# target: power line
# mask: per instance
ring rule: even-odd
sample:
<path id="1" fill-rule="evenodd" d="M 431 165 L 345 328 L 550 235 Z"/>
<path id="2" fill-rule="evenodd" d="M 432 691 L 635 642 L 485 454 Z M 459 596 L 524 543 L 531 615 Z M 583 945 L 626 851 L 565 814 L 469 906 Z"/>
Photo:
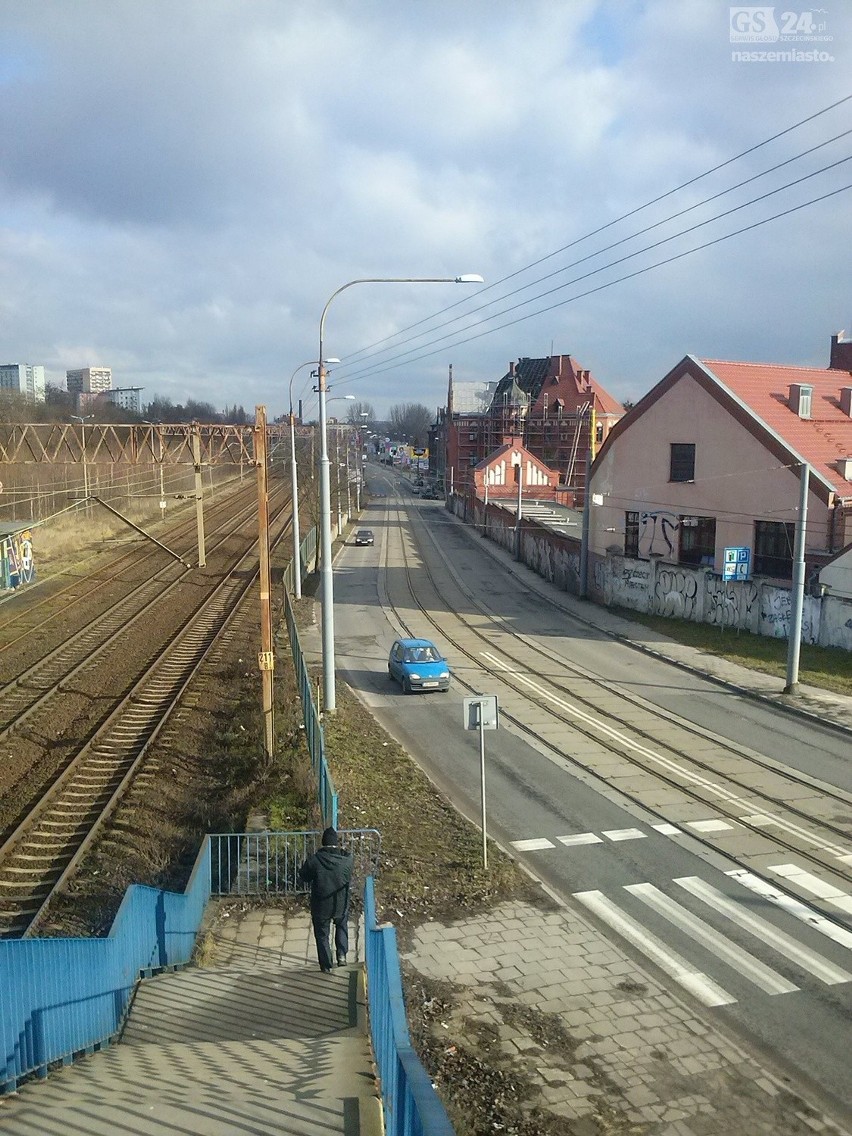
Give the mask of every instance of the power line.
<path id="1" fill-rule="evenodd" d="M 852 188 L 851 183 L 830 192 L 777 213 L 736 230 L 673 255 L 548 306 L 526 314 L 492 328 L 456 340 L 450 344 L 417 354 L 406 352 L 414 358 L 392 357 L 380 368 L 369 368 L 337 382 L 343 384 L 351 382 L 365 374 L 380 375 L 404 363 L 409 364 L 494 333 L 605 290 L 615 285 L 640 276 L 655 269 L 675 262 L 688 256 L 746 233 L 833 197 Z M 515 305 L 510 311 L 524 305 Z M 482 320 L 476 326 L 487 321 Z"/>
<path id="2" fill-rule="evenodd" d="M 576 239 L 477 291 L 476 295 L 480 296 L 587 240 L 601 233 L 738 161 L 828 113 L 852 99 L 850 94 L 757 143 L 726 160 L 691 178 Z M 440 310 L 432 315 L 414 323 L 355 352 L 347 358 L 352 365 L 357 361 L 357 357 L 446 313 L 470 301 L 464 298 Z"/>
<path id="3" fill-rule="evenodd" d="M 670 235 L 598 267 L 585 274 L 573 278 L 555 287 L 536 294 L 519 303 L 493 312 L 484 319 L 479 320 L 456 332 L 451 332 L 437 339 L 433 339 L 431 343 L 441 343 L 457 334 L 471 329 L 510 313 L 589 278 L 695 231 L 709 224 L 722 219 L 840 166 L 852 159 L 852 154 L 837 161 L 749 200 Z M 406 356 L 414 354 L 420 348 L 413 348 L 395 358 L 400 362 L 405 361 Z M 484 305 L 456 319 L 468 318 L 489 305 Z M 355 377 L 365 373 L 363 368 L 355 373 Z M 517 293 L 510 293 L 505 299 Z"/>

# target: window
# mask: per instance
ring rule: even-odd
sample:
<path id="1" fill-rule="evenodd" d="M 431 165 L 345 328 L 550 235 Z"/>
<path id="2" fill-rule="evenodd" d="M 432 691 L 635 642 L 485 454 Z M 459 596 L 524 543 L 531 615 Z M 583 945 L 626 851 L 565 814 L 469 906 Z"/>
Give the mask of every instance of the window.
<path id="1" fill-rule="evenodd" d="M 671 443 L 670 448 L 670 474 L 669 481 L 674 482 L 689 482 L 694 481 L 695 463 L 695 443 Z"/>
<path id="2" fill-rule="evenodd" d="M 681 516 L 679 526 L 680 547 L 679 552 L 679 563 L 700 566 L 713 566 L 715 560 L 716 522 L 715 518 L 695 516 Z"/>
<path id="3" fill-rule="evenodd" d="M 624 555 L 628 557 L 639 558 L 639 538 L 640 516 L 638 511 L 628 511 L 625 515 L 625 532 Z"/>
<path id="4" fill-rule="evenodd" d="M 771 576 L 786 579 L 792 579 L 795 526 L 791 523 L 757 520 L 755 524 L 753 573 L 757 575 Z"/>

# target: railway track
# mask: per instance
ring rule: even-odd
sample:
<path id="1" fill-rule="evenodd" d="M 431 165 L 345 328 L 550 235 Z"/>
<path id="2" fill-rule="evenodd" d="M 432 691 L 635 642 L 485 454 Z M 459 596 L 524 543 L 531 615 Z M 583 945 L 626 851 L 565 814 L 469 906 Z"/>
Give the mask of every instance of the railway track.
<path id="1" fill-rule="evenodd" d="M 200 666 L 257 578 L 256 532 L 250 548 L 222 574 L 212 593 L 207 594 L 171 640 L 151 661 L 89 739 L 61 769 L 35 805 L 8 836 L 0 848 L 0 936 L 18 936 L 35 931 L 55 891 L 68 879 L 133 779 L 148 750 Z M 104 622 L 103 630 L 108 632 L 99 650 L 101 664 L 105 650 L 122 631 L 114 628 L 115 614 Z M 271 519 L 279 541 L 287 534 L 287 524 L 277 524 L 274 509 Z M 143 617 L 156 602 L 148 593 L 136 619 Z M 222 543 L 234 539 L 233 521 L 223 526 Z M 289 521 L 289 500 L 285 498 L 276 515 Z M 73 674 L 87 665 L 88 659 L 73 665 Z M 163 582 L 154 581 L 163 597 Z M 80 637 L 77 644 L 86 647 L 85 635 Z"/>
<path id="2" fill-rule="evenodd" d="M 26 668 L 0 689 L 0 745 L 8 734 L 17 729 L 37 710 L 50 711 L 50 703 L 62 692 L 63 685 L 83 671 L 103 665 L 104 655 L 112 649 L 120 649 L 121 637 L 131 632 L 135 625 L 185 580 L 188 570 L 171 560 L 150 578 L 143 580 L 79 630 Z M 212 531 L 208 550 L 214 557 L 217 549 L 232 539 L 234 528 L 256 517 L 256 502 L 235 512 L 227 513 Z"/>
<path id="3" fill-rule="evenodd" d="M 519 632 L 457 573 L 434 533 L 412 510 L 397 507 L 403 567 L 416 619 L 403 601 L 389 601 L 402 625 L 412 634 L 423 634 L 426 621 L 440 639 L 452 644 L 456 679 L 476 693 L 499 688 L 502 716 L 528 737 L 569 763 L 607 781 L 606 766 L 615 759 L 675 794 L 678 801 L 693 802 L 754 833 L 814 868 L 826 885 L 847 892 L 852 881 L 852 799 L 848 794 L 800 773 L 767 756 L 737 745 L 653 704 L 635 693 L 577 664 L 562 651 Z M 617 790 L 626 798 L 667 822 L 666 809 L 653 805 L 654 792 L 632 792 L 621 777 Z M 698 832 L 690 834 L 712 849 L 727 855 L 722 835 Z M 588 630 L 563 609 L 566 626 L 583 635 Z M 843 921 L 834 907 L 820 907 L 829 918 Z M 524 712 L 527 703 L 535 704 L 535 716 Z M 554 730 L 562 736 L 554 746 Z"/>
<path id="4" fill-rule="evenodd" d="M 114 555 L 105 562 L 101 558 L 94 572 L 85 575 L 78 564 L 55 574 L 37 586 L 39 591 L 47 590 L 33 601 L 29 588 L 23 605 L 23 592 L 0 602 L 0 672 L 5 682 L 12 678 L 11 667 L 5 660 L 23 641 L 37 639 L 42 643 L 48 641 L 55 625 L 56 640 L 64 639 L 77 611 L 86 622 L 101 600 L 102 593 L 107 607 L 112 604 L 114 590 L 133 589 L 140 579 L 145 580 L 170 566 L 180 571 L 176 561 L 161 548 L 140 538 L 125 550 Z M 208 537 L 220 531 L 241 512 L 256 508 L 256 492 L 248 485 L 206 504 L 205 515 Z M 197 546 L 195 514 L 176 521 L 156 538 L 184 560 L 191 559 Z"/>

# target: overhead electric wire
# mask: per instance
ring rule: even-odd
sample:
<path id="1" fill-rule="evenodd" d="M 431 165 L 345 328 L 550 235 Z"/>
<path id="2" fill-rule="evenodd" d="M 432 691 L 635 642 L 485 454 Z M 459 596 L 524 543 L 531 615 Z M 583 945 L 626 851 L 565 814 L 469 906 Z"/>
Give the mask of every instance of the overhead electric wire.
<path id="1" fill-rule="evenodd" d="M 849 161 L 852 155 L 848 156 L 769 191 L 643 247 L 563 283 L 558 286 L 536 294 L 510 307 L 491 312 L 486 319 L 477 321 L 437 339 L 432 339 L 431 343 L 439 343 L 460 332 L 468 330 L 569 287 L 594 275 L 695 231 L 703 227 L 831 170 Z M 573 262 L 525 286 L 469 311 L 400 343 L 395 349 L 403 347 L 406 343 L 434 333 L 442 328 L 474 316 L 477 312 L 484 311 L 502 299 L 507 299 L 589 260 L 621 245 L 731 191 L 725 190 L 623 239 Z M 407 355 L 413 354 L 420 348 L 413 348 L 394 358 L 404 361 Z M 356 376 L 365 373 L 364 366 L 368 360 L 362 360 L 357 366 Z M 758 174 L 739 185 L 743 185 L 763 175 Z M 774 168 L 779 168 L 797 159 L 792 158 Z M 850 129 L 837 137 L 838 139 L 852 133 Z M 821 143 L 815 150 L 828 143 Z"/>
<path id="2" fill-rule="evenodd" d="M 852 99 L 851 94 L 842 98 L 709 169 L 683 182 L 662 194 L 577 238 L 558 249 L 505 276 L 477 291 L 475 295 L 479 296 L 520 275 L 631 217 L 689 187 L 824 115 Z M 468 302 L 463 298 L 431 315 L 358 350 L 348 357 L 347 362 L 354 365 L 358 357 L 378 346 L 443 315 Z M 537 281 L 533 282 L 525 287 L 532 287 Z"/>
<path id="3" fill-rule="evenodd" d="M 417 354 L 413 359 L 392 358 L 379 368 L 370 368 L 347 378 L 338 380 L 339 384 L 351 382 L 365 373 L 375 376 L 396 368 L 405 361 L 406 365 L 432 356 L 453 347 L 474 341 L 485 336 L 512 326 L 607 289 L 614 285 L 640 276 L 654 269 L 677 261 L 692 254 L 746 233 L 833 197 L 852 188 L 851 183 L 799 204 L 721 236 L 656 262 L 548 306 L 506 322 L 500 325 L 457 340 L 453 343 Z M 510 310 L 515 310 L 524 305 L 516 305 Z"/>

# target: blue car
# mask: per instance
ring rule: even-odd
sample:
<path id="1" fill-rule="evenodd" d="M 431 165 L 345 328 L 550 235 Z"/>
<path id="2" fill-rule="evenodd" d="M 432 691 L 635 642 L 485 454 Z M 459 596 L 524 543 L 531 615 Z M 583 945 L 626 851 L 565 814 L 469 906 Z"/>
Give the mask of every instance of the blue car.
<path id="1" fill-rule="evenodd" d="M 395 641 L 390 651 L 388 662 L 389 677 L 399 682 L 406 694 L 417 691 L 438 690 L 445 692 L 450 688 L 450 671 L 446 660 L 438 649 L 431 641 L 417 638 L 406 638 Z"/>

